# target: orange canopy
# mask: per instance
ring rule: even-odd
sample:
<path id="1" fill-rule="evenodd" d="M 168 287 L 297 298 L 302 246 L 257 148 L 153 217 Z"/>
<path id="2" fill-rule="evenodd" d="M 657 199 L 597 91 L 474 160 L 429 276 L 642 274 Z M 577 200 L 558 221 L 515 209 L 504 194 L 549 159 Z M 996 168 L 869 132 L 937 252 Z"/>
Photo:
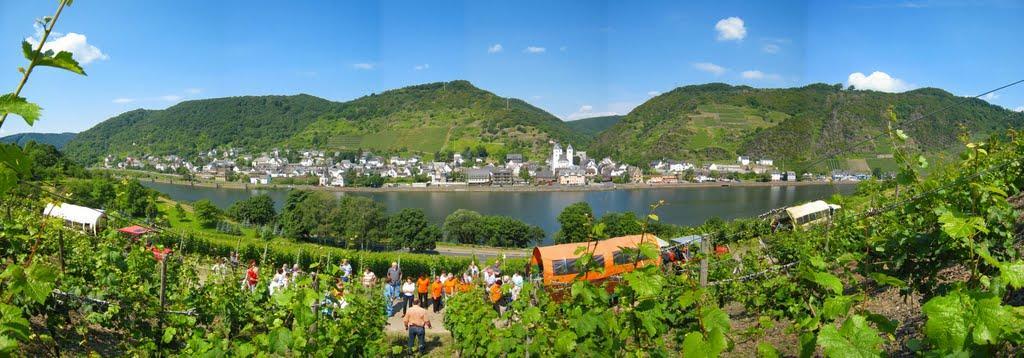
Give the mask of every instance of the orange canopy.
<path id="1" fill-rule="evenodd" d="M 634 266 L 657 265 L 661 263 L 658 257 L 642 258 L 638 265 L 634 265 L 635 257 L 627 254 L 623 249 L 636 249 L 642 241 L 658 248 L 658 238 L 650 233 L 645 235 L 632 235 L 613 238 L 595 242 L 585 242 L 564 244 L 540 247 L 534 248 L 530 264 L 540 266 L 545 284 L 560 282 L 566 283 L 571 282 L 580 274 L 576 264 L 577 259 L 585 252 L 593 252 L 595 262 L 604 268 L 604 273 L 588 272 L 585 278 L 589 280 L 598 280 L 633 270 Z M 577 252 L 581 247 L 586 251 Z"/>

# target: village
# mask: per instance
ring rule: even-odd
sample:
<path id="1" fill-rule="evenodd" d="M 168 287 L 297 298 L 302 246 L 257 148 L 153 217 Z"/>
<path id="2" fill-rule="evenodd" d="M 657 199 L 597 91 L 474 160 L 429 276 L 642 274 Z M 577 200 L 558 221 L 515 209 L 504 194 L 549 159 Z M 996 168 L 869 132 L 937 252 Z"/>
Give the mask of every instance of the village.
<path id="1" fill-rule="evenodd" d="M 461 153 L 453 153 L 448 161 L 428 161 L 419 156 L 382 156 L 366 151 L 356 155 L 320 150 L 300 150 L 276 149 L 256 155 L 246 153 L 240 148 L 213 149 L 199 155 L 195 162 L 173 155 L 117 158 L 109 154 L 104 161 L 103 168 L 149 171 L 181 175 L 189 180 L 220 182 L 240 182 L 254 185 L 287 184 L 313 185 L 329 187 L 434 187 L 485 186 L 502 187 L 525 186 L 557 186 L 574 187 L 615 184 L 636 184 L 659 185 L 669 184 L 755 181 L 766 182 L 827 181 L 858 181 L 870 178 L 871 174 L 834 171 L 830 176 L 779 170 L 772 159 L 740 156 L 733 162 L 713 162 L 699 166 L 687 161 L 668 159 L 651 161 L 646 168 L 619 162 L 609 157 L 599 159 L 588 156 L 587 152 L 575 150 L 571 144 L 563 148 L 560 143 L 554 143 L 549 156 L 540 161 L 527 159 L 523 154 L 511 153 L 499 158 L 466 157 Z"/>

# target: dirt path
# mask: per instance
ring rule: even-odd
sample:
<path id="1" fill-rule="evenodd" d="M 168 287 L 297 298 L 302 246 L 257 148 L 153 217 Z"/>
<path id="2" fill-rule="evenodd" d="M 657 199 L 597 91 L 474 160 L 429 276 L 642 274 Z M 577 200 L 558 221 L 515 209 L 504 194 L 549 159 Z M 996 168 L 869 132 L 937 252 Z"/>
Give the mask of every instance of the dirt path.
<path id="1" fill-rule="evenodd" d="M 450 335 L 450 332 L 443 326 L 444 316 L 444 309 L 434 314 L 432 307 L 428 305 L 428 318 L 431 323 L 431 327 L 426 329 L 426 335 Z M 402 301 L 395 301 L 397 302 L 393 305 L 395 314 L 388 318 L 388 323 L 385 330 L 387 334 L 404 334 L 407 332 L 403 323 L 403 315 L 401 311 L 401 305 Z"/>

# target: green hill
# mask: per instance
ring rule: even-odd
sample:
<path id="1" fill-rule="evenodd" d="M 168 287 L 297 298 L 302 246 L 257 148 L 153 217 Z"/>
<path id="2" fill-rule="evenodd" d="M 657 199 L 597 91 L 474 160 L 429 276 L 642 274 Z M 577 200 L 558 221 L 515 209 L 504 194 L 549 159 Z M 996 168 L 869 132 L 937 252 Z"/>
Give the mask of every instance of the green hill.
<path id="1" fill-rule="evenodd" d="M 324 114 L 333 111 L 338 103 L 304 94 L 290 96 L 246 96 L 186 101 L 162 110 L 133 110 L 114 117 L 78 134 L 66 147 L 65 151 L 74 160 L 86 163 L 93 163 L 109 154 L 179 154 L 188 155 L 227 145 L 244 148 L 266 148 L 286 140 Z"/>
<path id="2" fill-rule="evenodd" d="M 945 151 L 955 145 L 961 127 L 976 136 L 1024 126 L 1024 116 L 975 98 L 954 106 L 961 98 L 938 89 L 926 88 L 900 93 L 886 93 L 873 91 L 845 90 L 839 85 L 816 84 L 798 88 L 778 89 L 763 89 L 715 83 L 681 87 L 653 98 L 636 108 L 615 125 L 601 133 L 592 145 L 591 152 L 601 155 L 610 155 L 635 163 L 664 157 L 697 160 L 728 160 L 740 155 L 772 158 L 792 168 L 883 133 L 886 127 L 886 109 L 892 104 L 901 120 L 915 118 L 948 106 L 953 106 L 926 119 L 910 123 L 906 132 L 918 147 L 932 154 Z M 887 139 L 859 146 L 851 153 L 844 153 L 838 162 L 840 167 L 862 167 L 865 163 L 883 166 L 891 164 L 878 157 L 891 151 Z"/>
<path id="3" fill-rule="evenodd" d="M 467 147 L 486 146 L 489 151 L 520 151 L 538 153 L 546 151 L 549 139 L 586 145 L 588 137 L 575 132 L 554 116 L 521 100 L 504 98 L 475 87 L 466 80 L 412 86 L 363 97 L 341 104 L 338 110 L 319 119 L 292 138 L 288 143 L 294 147 L 311 147 L 337 149 L 364 149 L 390 151 L 432 153 L 444 150 L 460 151 Z"/>
<path id="4" fill-rule="evenodd" d="M 343 150 L 367 149 L 380 152 L 432 154 L 444 150 L 460 151 L 467 147 L 486 146 L 489 152 L 520 151 L 527 153 L 546 153 L 549 140 L 569 142 L 581 147 L 589 143 L 589 137 L 575 132 L 558 118 L 521 100 L 504 98 L 480 89 L 465 80 L 412 86 L 362 97 L 348 102 L 335 102 L 307 95 L 285 96 L 249 96 L 187 101 L 163 110 L 135 110 L 113 117 L 78 135 L 67 147 L 68 155 L 79 162 L 94 163 L 107 154 L 128 155 L 153 154 L 195 154 L 215 147 L 230 146 L 258 150 L 280 147 Z"/>
<path id="5" fill-rule="evenodd" d="M 30 141 L 52 145 L 58 149 L 62 149 L 69 141 L 75 137 L 75 133 L 66 132 L 64 133 L 23 133 L 15 134 L 3 137 L 0 137 L 0 142 L 7 143 L 13 143 L 22 146 Z"/>
<path id="6" fill-rule="evenodd" d="M 596 136 L 601 132 L 611 127 L 619 122 L 623 116 L 619 115 L 613 115 L 609 116 L 593 117 L 569 121 L 565 123 L 576 132 L 592 137 Z"/>

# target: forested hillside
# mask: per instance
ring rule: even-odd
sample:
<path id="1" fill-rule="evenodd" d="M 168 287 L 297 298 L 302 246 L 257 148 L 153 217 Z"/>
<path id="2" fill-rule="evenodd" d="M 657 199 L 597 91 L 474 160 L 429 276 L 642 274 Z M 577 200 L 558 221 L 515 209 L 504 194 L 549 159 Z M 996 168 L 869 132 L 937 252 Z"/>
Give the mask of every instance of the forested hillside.
<path id="1" fill-rule="evenodd" d="M 310 148 L 333 150 L 366 149 L 387 152 L 433 153 L 444 150 L 458 151 L 483 145 L 491 152 L 520 151 L 529 153 L 546 151 L 549 140 L 569 142 L 581 147 L 588 143 L 588 137 L 575 132 L 556 117 L 521 100 L 504 98 L 480 89 L 465 81 L 455 81 L 418 85 L 366 96 L 347 102 L 335 102 L 307 95 L 285 96 L 249 96 L 187 101 L 163 110 L 134 110 L 109 119 L 82 133 L 68 145 L 67 150 L 72 159 L 91 164 L 108 154 L 122 155 L 165 154 L 191 155 L 221 146 L 241 147 L 247 150 L 263 150 L 275 147 Z"/>
<path id="2" fill-rule="evenodd" d="M 293 96 L 248 96 L 186 101 L 163 110 L 148 110 L 140 109 L 127 112 L 107 120 L 81 133 L 67 145 L 65 150 L 70 157 L 78 161 L 90 163 L 101 159 L 108 154 L 128 155 L 149 154 L 170 154 L 189 155 L 226 145 L 245 148 L 265 148 L 284 141 L 320 116 L 337 108 L 337 103 L 309 95 L 300 94 Z"/>
<path id="3" fill-rule="evenodd" d="M 886 108 L 893 106 L 898 117 L 910 122 L 906 130 L 917 146 L 932 154 L 944 151 L 954 144 L 961 129 L 978 136 L 1002 130 L 1024 126 L 1024 114 L 1013 112 L 978 99 L 971 99 L 958 103 L 962 98 L 938 89 L 926 88 L 900 93 L 890 93 L 844 89 L 838 85 L 816 84 L 798 88 L 780 89 L 764 89 L 716 83 L 681 87 L 651 99 L 624 117 L 620 123 L 603 132 L 596 140 L 591 151 L 603 155 L 609 155 L 638 163 L 664 157 L 690 159 L 730 159 L 738 155 L 765 156 L 793 165 L 822 157 L 827 153 L 844 151 L 843 159 L 873 161 L 877 154 L 889 153 L 886 141 L 874 142 L 858 147 L 855 153 L 848 153 L 844 150 L 852 144 L 871 138 L 883 132 L 886 125 Z M 919 121 L 913 119 L 948 106 L 952 107 Z"/>
<path id="4" fill-rule="evenodd" d="M 47 144 L 55 146 L 58 149 L 62 149 L 69 141 L 75 137 L 75 133 L 66 132 L 64 133 L 20 133 L 2 137 L 0 137 L 0 142 L 5 143 L 13 143 L 22 146 L 31 141 L 43 144 Z"/>
<path id="5" fill-rule="evenodd" d="M 566 122 L 566 124 L 576 132 L 582 134 L 593 137 L 598 135 L 603 131 L 611 127 L 619 122 L 623 116 L 619 115 L 613 115 L 607 116 L 585 118 Z"/>

